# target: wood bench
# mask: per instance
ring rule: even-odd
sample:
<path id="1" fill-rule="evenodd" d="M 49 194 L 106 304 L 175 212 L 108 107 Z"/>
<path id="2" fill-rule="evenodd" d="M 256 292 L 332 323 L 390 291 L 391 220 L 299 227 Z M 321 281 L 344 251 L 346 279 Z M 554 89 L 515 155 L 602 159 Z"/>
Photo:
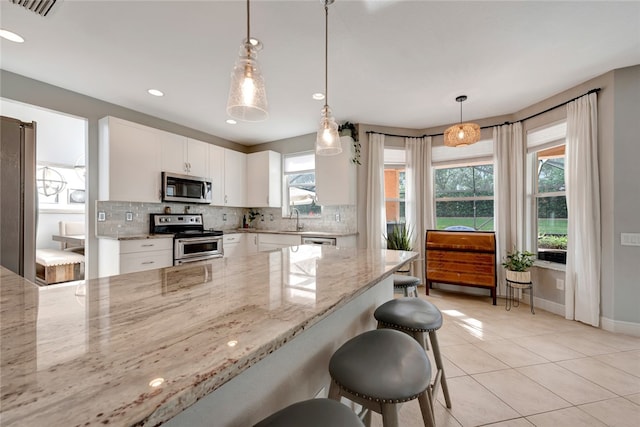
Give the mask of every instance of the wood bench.
<path id="1" fill-rule="evenodd" d="M 46 285 L 76 280 L 82 280 L 84 275 L 84 263 L 85 259 L 83 255 L 74 252 L 54 249 L 36 249 L 36 277 L 42 283 Z"/>

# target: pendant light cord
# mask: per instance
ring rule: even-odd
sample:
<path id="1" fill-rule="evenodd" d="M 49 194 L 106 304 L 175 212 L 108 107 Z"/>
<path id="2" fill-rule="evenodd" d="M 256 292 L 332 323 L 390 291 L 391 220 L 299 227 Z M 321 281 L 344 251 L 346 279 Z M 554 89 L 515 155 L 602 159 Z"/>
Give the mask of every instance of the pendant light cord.
<path id="1" fill-rule="evenodd" d="M 325 108 L 328 107 L 328 2 L 329 1 L 325 0 L 325 56 Z"/>
<path id="2" fill-rule="evenodd" d="M 250 0 L 247 0 L 247 43 L 250 43 Z"/>

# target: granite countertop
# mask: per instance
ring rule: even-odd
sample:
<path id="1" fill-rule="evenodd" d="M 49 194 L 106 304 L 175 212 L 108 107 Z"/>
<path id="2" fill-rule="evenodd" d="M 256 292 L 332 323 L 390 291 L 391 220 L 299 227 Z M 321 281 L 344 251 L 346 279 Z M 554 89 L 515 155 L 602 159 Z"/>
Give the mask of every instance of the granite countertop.
<path id="1" fill-rule="evenodd" d="M 127 235 L 97 235 L 96 237 L 99 239 L 125 240 L 138 240 L 151 239 L 174 238 L 173 234 L 129 234 Z"/>
<path id="2" fill-rule="evenodd" d="M 332 237 L 340 237 L 353 236 L 359 234 L 356 232 L 349 232 L 305 231 L 274 230 L 259 229 L 251 228 L 241 228 L 233 230 L 224 231 L 225 234 L 240 233 L 256 233 L 279 234 L 285 234 L 305 236 Z"/>
<path id="3" fill-rule="evenodd" d="M 24 425 L 157 425 L 171 418 L 256 363 L 303 331 L 362 294 L 418 254 L 410 252 L 317 246 L 302 246 L 235 258 L 223 259 L 46 287 L 40 287 L 0 267 L 0 329 L 2 357 L 0 365 L 1 394 L 0 417 L 3 426 Z M 303 283 L 308 289 L 304 297 L 287 290 L 289 283 Z M 164 380 L 158 387 L 151 385 L 158 377 Z"/>

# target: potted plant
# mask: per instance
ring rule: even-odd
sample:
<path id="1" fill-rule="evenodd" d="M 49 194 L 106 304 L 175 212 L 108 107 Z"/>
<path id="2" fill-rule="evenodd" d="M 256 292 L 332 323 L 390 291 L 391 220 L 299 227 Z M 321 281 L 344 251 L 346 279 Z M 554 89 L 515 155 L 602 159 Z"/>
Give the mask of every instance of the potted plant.
<path id="1" fill-rule="evenodd" d="M 412 250 L 411 239 L 411 235 L 412 233 L 410 228 L 408 225 L 400 224 L 395 224 L 389 234 L 385 236 L 387 243 L 387 249 L 410 251 Z"/>
<path id="2" fill-rule="evenodd" d="M 412 250 L 411 237 L 412 232 L 409 226 L 404 224 L 394 224 L 389 234 L 385 236 L 387 243 L 387 249 L 410 251 Z M 410 266 L 406 266 L 406 265 L 397 271 L 399 273 L 410 273 Z"/>
<path id="3" fill-rule="evenodd" d="M 512 252 L 507 252 L 507 254 L 502 265 L 506 270 L 506 277 L 509 281 L 521 283 L 531 283 L 531 278 L 529 269 L 533 264 L 536 256 L 532 253 L 527 251 L 520 251 L 515 248 Z"/>

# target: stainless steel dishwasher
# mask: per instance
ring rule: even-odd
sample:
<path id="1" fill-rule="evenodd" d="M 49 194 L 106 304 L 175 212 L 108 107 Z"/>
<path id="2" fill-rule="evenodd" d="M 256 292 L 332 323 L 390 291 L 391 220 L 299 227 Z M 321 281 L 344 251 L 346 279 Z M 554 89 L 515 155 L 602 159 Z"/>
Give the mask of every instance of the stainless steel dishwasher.
<path id="1" fill-rule="evenodd" d="M 328 245 L 335 246 L 336 244 L 336 238 L 320 237 L 310 236 L 306 236 L 302 238 L 302 243 L 304 244 L 321 245 Z"/>

